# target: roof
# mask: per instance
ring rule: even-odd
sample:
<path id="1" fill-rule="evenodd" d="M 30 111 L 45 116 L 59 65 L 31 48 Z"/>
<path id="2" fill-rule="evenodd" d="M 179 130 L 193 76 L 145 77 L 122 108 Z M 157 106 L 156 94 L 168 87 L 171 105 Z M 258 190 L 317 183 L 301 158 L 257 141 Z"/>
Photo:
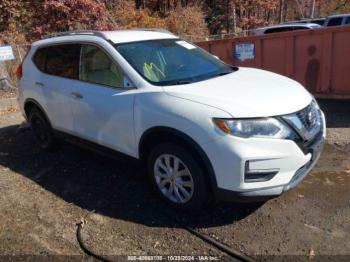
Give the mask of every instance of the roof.
<path id="1" fill-rule="evenodd" d="M 316 28 L 323 27 L 315 23 L 289 23 L 287 24 L 281 24 L 269 26 L 257 28 L 258 29 L 260 30 L 265 29 L 279 28 L 288 27 L 303 27 Z"/>
<path id="2" fill-rule="evenodd" d="M 167 31 L 152 30 L 140 29 L 133 29 L 131 30 L 127 30 L 107 31 L 101 32 L 106 38 L 114 43 L 124 43 L 129 42 L 144 41 L 148 40 L 165 39 L 173 39 L 178 38 L 178 37 Z"/>
<path id="3" fill-rule="evenodd" d="M 329 18 L 344 17 L 350 16 L 350 13 L 346 14 L 343 14 L 331 15 L 326 18 L 328 19 Z"/>
<path id="4" fill-rule="evenodd" d="M 89 37 L 99 37 L 117 44 L 122 43 L 142 41 L 161 39 L 174 39 L 179 38 L 170 32 L 163 29 L 133 29 L 129 30 L 103 31 L 82 30 L 74 31 L 60 32 L 45 36 L 42 40 L 35 42 L 34 45 L 41 44 L 56 43 L 54 42 L 72 40 L 72 38 L 79 40 L 83 40 Z"/>
<path id="5" fill-rule="evenodd" d="M 300 21 L 313 21 L 324 20 L 327 18 L 323 17 L 318 17 L 320 18 L 303 18 L 299 20 L 298 20 L 295 22 Z"/>
<path id="6" fill-rule="evenodd" d="M 302 23 L 304 24 L 307 23 L 315 23 L 312 21 L 323 21 L 327 19 L 324 17 L 320 17 L 322 18 L 303 18 L 299 20 L 287 21 L 282 24 L 287 24 L 300 23 L 298 24 Z"/>

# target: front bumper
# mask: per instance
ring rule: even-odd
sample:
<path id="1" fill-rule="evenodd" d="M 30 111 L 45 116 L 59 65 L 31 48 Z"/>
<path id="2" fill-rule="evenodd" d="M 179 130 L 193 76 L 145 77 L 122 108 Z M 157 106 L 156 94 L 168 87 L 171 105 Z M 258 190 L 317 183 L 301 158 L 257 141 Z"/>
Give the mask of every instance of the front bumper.
<path id="1" fill-rule="evenodd" d="M 325 138 L 322 136 L 314 145 L 312 149 L 312 157 L 310 161 L 306 164 L 296 171 L 294 175 L 288 184 L 279 186 L 273 186 L 268 188 L 258 189 L 246 191 L 233 191 L 217 188 L 216 187 L 215 194 L 217 200 L 224 201 L 251 202 L 265 201 L 279 196 L 283 193 L 297 186 L 311 171 L 318 161 L 322 151 L 325 142 Z"/>
<path id="2" fill-rule="evenodd" d="M 325 140 L 325 120 L 322 113 L 323 127 L 317 135 L 306 145 L 299 145 L 293 141 L 288 140 L 262 139 L 241 139 L 229 136 L 204 146 L 204 147 L 212 162 L 217 182 L 213 190 L 216 198 L 221 201 L 257 202 L 267 200 L 276 197 L 298 185 L 314 167 L 318 160 L 322 151 Z M 244 171 L 246 161 L 252 161 L 253 164 L 260 169 L 279 168 L 279 171 L 271 180 L 254 183 L 244 181 Z"/>

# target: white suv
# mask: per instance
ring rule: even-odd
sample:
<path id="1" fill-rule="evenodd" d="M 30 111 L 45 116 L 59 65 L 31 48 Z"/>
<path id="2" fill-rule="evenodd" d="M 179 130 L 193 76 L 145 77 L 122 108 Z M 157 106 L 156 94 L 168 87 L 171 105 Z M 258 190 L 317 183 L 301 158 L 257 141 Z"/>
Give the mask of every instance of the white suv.
<path id="1" fill-rule="evenodd" d="M 199 207 L 211 199 L 236 201 L 241 200 L 259 201 L 279 195 L 300 183 L 318 160 L 325 138 L 325 119 L 315 100 L 299 83 L 274 73 L 250 68 L 240 68 L 229 66 L 200 48 L 177 37 L 169 32 L 144 30 L 124 30 L 109 32 L 72 32 L 41 40 L 32 44 L 31 48 L 18 71 L 20 82 L 19 100 L 23 114 L 29 122 L 41 147 L 48 150 L 53 148 L 58 137 L 70 138 L 100 150 L 108 150 L 109 154 L 121 153 L 140 160 L 145 166 L 154 187 L 161 197 L 177 207 Z"/>

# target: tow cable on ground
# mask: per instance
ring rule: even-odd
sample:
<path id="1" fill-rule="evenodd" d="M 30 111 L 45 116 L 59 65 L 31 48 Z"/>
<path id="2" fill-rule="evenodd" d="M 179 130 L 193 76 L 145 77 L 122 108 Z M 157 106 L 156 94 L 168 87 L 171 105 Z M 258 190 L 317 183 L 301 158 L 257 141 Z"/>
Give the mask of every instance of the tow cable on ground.
<path id="1" fill-rule="evenodd" d="M 255 261 L 251 258 L 219 242 L 211 237 L 200 232 L 190 227 L 185 227 L 184 229 L 193 235 L 197 237 L 216 248 L 225 253 L 229 256 L 243 262 L 251 262 Z M 101 261 L 108 262 L 115 262 L 113 261 L 108 258 L 101 255 L 97 254 L 86 246 L 83 241 L 81 234 L 82 229 L 86 223 L 87 223 L 85 219 L 83 219 L 78 223 L 77 224 L 77 229 L 76 234 L 77 240 L 81 248 L 84 252 L 85 253 L 90 256 Z"/>
<path id="2" fill-rule="evenodd" d="M 77 240 L 81 249 L 88 255 L 92 257 L 101 261 L 108 262 L 113 262 L 113 261 L 103 256 L 97 254 L 90 250 L 84 243 L 81 236 L 81 231 L 86 222 L 83 218 L 78 224 L 77 222 L 77 229 L 76 234 Z"/>
<path id="3" fill-rule="evenodd" d="M 200 232 L 189 226 L 185 226 L 184 229 L 193 235 L 218 249 L 219 250 L 225 253 L 229 256 L 243 262 L 251 262 L 256 261 L 251 258 L 239 252 L 224 244 L 223 244 L 209 236 Z M 84 253 L 98 260 L 106 262 L 115 262 L 108 258 L 98 254 L 93 251 L 88 247 L 84 243 L 81 234 L 82 229 L 86 223 L 86 219 L 88 215 L 95 212 L 95 210 L 92 210 L 82 218 L 80 222 L 76 224 L 77 228 L 76 233 L 76 237 L 80 247 Z M 56 166 L 61 161 L 58 161 L 50 167 L 41 172 L 37 177 L 37 178 L 42 176 Z"/>

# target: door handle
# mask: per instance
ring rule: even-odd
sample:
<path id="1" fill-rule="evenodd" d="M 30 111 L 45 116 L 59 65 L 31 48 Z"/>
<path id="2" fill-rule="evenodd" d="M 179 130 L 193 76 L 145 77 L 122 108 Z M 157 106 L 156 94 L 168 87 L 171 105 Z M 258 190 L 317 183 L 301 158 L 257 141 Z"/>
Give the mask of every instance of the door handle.
<path id="1" fill-rule="evenodd" d="M 44 84 L 41 82 L 35 82 L 35 85 L 38 87 L 44 87 Z"/>
<path id="2" fill-rule="evenodd" d="M 74 99 L 82 99 L 83 97 L 83 95 L 77 92 L 72 92 L 71 95 Z"/>

